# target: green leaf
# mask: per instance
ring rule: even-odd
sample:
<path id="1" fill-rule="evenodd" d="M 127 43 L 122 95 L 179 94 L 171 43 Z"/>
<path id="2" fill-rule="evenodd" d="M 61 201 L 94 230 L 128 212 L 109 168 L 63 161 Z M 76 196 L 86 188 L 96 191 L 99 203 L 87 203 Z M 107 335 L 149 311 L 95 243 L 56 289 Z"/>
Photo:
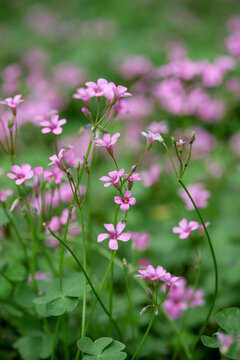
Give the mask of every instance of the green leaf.
<path id="1" fill-rule="evenodd" d="M 9 221 L 6 215 L 5 214 L 4 210 L 2 209 L 0 209 L 0 226 L 5 225 L 9 223 Z"/>
<path id="2" fill-rule="evenodd" d="M 44 359 L 49 357 L 51 355 L 53 346 L 54 339 L 54 335 L 48 335 L 43 338 L 42 337 L 41 347 L 40 358 Z"/>
<path id="3" fill-rule="evenodd" d="M 18 349 L 21 355 L 24 360 L 38 360 L 39 358 L 39 354 L 41 350 L 41 341 L 39 341 L 39 338 L 35 337 L 27 336 L 29 337 L 23 337 L 16 342 L 15 341 L 14 347 Z"/>
<path id="4" fill-rule="evenodd" d="M 231 308 L 227 308 L 217 313 L 216 318 L 218 325 L 228 333 L 234 336 L 239 336 L 240 334 L 240 309 L 238 308 L 233 307 Z"/>
<path id="5" fill-rule="evenodd" d="M 94 343 L 93 343 L 91 339 L 87 337 L 83 337 L 85 338 L 80 339 L 77 343 L 78 348 L 82 351 L 89 354 L 94 355 L 100 355 L 104 349 L 105 348 L 114 340 L 111 338 L 105 337 L 97 339 Z"/>
<path id="6" fill-rule="evenodd" d="M 22 305 L 20 306 L 28 308 L 29 307 L 33 307 L 34 305 L 33 301 L 36 296 L 36 294 L 32 288 L 32 287 L 29 286 L 24 284 L 18 284 L 14 292 L 14 299 L 18 305 Z"/>
<path id="7" fill-rule="evenodd" d="M 78 272 L 79 273 L 73 273 L 63 278 L 63 294 L 66 296 L 74 297 L 78 297 L 83 295 L 84 283 L 84 278 L 83 274 Z"/>
<path id="8" fill-rule="evenodd" d="M 25 336 L 41 336 L 42 334 L 41 328 L 41 324 L 39 320 L 33 317 L 24 316 L 24 317 L 19 320 L 18 323 L 17 327 L 20 333 Z"/>
<path id="9" fill-rule="evenodd" d="M 5 279 L 1 276 L 0 277 L 0 299 L 4 300 L 8 298 L 10 296 L 13 286 Z"/>
<path id="10" fill-rule="evenodd" d="M 78 348 L 86 354 L 83 359 L 84 360 L 99 360 L 97 359 L 106 360 L 123 360 L 126 358 L 127 354 L 122 352 L 122 351 L 125 347 L 125 345 L 119 342 L 107 337 L 97 339 L 93 344 L 92 340 L 89 338 L 85 337 L 85 338 L 80 339 L 77 343 Z"/>
<path id="11" fill-rule="evenodd" d="M 58 316 L 63 314 L 66 312 L 73 311 L 76 307 L 78 303 L 78 298 L 72 298 L 64 296 L 61 297 L 51 302 L 46 304 L 46 310 L 48 314 L 54 316 Z"/>
<path id="12" fill-rule="evenodd" d="M 14 264 L 9 264 L 6 269 L 5 271 L 5 275 L 11 280 L 17 282 L 23 281 L 25 277 L 26 271 L 25 267 L 21 264 L 18 263 Z"/>
<path id="13" fill-rule="evenodd" d="M 202 343 L 207 347 L 212 348 L 217 348 L 221 345 L 220 344 L 217 338 L 216 339 L 216 335 L 214 335 L 211 337 L 203 335 L 201 338 Z"/>

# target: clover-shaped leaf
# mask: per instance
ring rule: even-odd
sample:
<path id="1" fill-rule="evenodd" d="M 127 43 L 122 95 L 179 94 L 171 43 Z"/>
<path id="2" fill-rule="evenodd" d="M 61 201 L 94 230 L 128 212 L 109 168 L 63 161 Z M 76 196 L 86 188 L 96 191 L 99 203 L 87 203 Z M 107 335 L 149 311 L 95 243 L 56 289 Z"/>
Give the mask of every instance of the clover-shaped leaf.
<path id="1" fill-rule="evenodd" d="M 122 360 L 126 358 L 127 354 L 121 351 L 125 348 L 125 345 L 111 338 L 105 337 L 97 339 L 93 344 L 93 342 L 90 338 L 87 337 L 80 339 L 77 344 L 78 348 L 82 351 L 88 355 L 84 356 L 83 360 Z"/>
<path id="2" fill-rule="evenodd" d="M 78 303 L 78 298 L 83 295 L 84 285 L 84 277 L 82 273 L 73 273 L 64 277 L 62 283 L 62 287 L 60 287 L 59 280 L 54 280 L 41 285 L 46 292 L 45 295 L 38 297 L 34 299 L 34 303 L 38 305 L 42 305 L 42 311 L 51 316 L 58 316 L 63 314 L 66 312 L 73 311 L 76 307 Z M 86 288 L 89 290 L 89 287 Z M 45 284 L 45 290 L 44 288 Z"/>
<path id="3" fill-rule="evenodd" d="M 202 343 L 206 346 L 212 348 L 219 348 L 219 351 L 227 358 L 236 360 L 240 360 L 240 309 L 236 308 L 227 308 L 217 313 L 216 318 L 217 323 L 221 327 L 218 332 L 230 334 L 233 339 L 233 343 L 227 348 L 229 349 L 224 349 L 224 347 L 216 336 L 214 333 L 212 337 L 204 336 L 201 337 Z"/>
<path id="4" fill-rule="evenodd" d="M 21 356 L 24 360 L 35 360 L 48 358 L 51 354 L 54 340 L 54 336 L 50 335 L 46 336 L 42 336 L 25 336 L 16 341 L 13 347 L 18 349 Z"/>

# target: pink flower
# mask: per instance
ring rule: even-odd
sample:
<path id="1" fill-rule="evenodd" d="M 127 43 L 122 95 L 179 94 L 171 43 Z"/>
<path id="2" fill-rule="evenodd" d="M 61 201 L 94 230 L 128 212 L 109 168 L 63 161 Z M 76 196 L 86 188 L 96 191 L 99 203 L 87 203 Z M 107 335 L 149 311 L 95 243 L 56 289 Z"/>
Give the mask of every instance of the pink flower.
<path id="1" fill-rule="evenodd" d="M 170 287 L 176 284 L 177 282 L 178 280 L 179 282 L 180 277 L 175 277 L 177 276 L 172 275 L 168 272 L 167 271 L 164 275 L 163 281 L 165 282 L 166 286 Z"/>
<path id="2" fill-rule="evenodd" d="M 7 198 L 7 197 L 12 195 L 13 191 L 9 189 L 10 190 L 4 190 L 0 192 L 0 202 L 5 202 Z"/>
<path id="3" fill-rule="evenodd" d="M 48 170 L 48 169 L 43 172 L 43 176 L 44 180 L 48 181 L 49 182 L 53 181 L 56 184 L 60 184 L 62 180 L 63 174 L 63 172 L 57 166 L 53 166 L 51 170 Z"/>
<path id="4" fill-rule="evenodd" d="M 130 205 L 135 205 L 136 201 L 136 199 L 135 197 L 131 197 L 131 191 L 129 190 L 127 190 L 124 195 L 124 198 L 118 197 L 120 196 L 115 196 L 114 198 L 114 202 L 117 204 L 121 204 L 120 207 L 120 208 L 122 211 L 126 211 L 129 210 Z"/>
<path id="5" fill-rule="evenodd" d="M 143 184 L 145 187 L 149 187 L 153 185 L 153 184 L 158 182 L 160 174 L 160 169 L 158 165 L 157 164 L 153 164 L 155 165 L 152 165 L 149 171 L 143 171 L 139 174 L 142 176 L 143 180 Z"/>
<path id="6" fill-rule="evenodd" d="M 60 228 L 61 225 L 59 217 L 55 216 L 53 216 L 50 221 L 49 223 L 49 227 L 53 232 L 57 232 L 61 229 Z M 48 229 L 46 229 L 46 233 L 50 233 Z"/>
<path id="7" fill-rule="evenodd" d="M 30 165 L 25 163 L 20 166 L 16 165 L 11 166 L 11 171 L 14 173 L 8 173 L 7 176 L 11 179 L 17 179 L 15 183 L 17 184 L 15 185 L 19 185 L 25 182 L 25 180 L 32 178 L 34 175 L 34 173 Z"/>
<path id="8" fill-rule="evenodd" d="M 35 279 L 38 280 L 51 280 L 52 278 L 51 274 L 46 273 L 41 271 L 36 271 L 35 275 Z M 33 276 L 29 275 L 28 282 L 30 284 L 32 284 L 32 277 Z"/>
<path id="9" fill-rule="evenodd" d="M 104 133 L 103 135 L 103 139 L 95 138 L 94 141 L 97 147 L 98 146 L 102 146 L 106 147 L 106 148 L 108 152 L 112 152 L 112 145 L 113 145 L 118 141 L 116 140 L 120 137 L 120 133 L 118 132 L 112 136 L 108 133 Z"/>
<path id="10" fill-rule="evenodd" d="M 16 114 L 17 106 L 25 100 L 23 100 L 21 99 L 22 95 L 21 94 L 17 94 L 19 95 L 15 95 L 12 99 L 11 97 L 4 99 L 6 100 L 0 101 L 0 104 L 4 104 L 9 106 L 10 107 L 12 112 L 15 115 Z"/>
<path id="11" fill-rule="evenodd" d="M 130 240 L 131 236 L 132 235 L 128 232 L 123 233 L 124 227 L 125 229 L 126 224 L 122 223 L 123 222 L 118 222 L 118 223 L 115 230 L 115 228 L 113 224 L 104 224 L 104 228 L 105 227 L 108 232 L 109 230 L 110 235 L 107 233 L 103 233 L 98 235 L 97 241 L 100 242 L 101 242 L 106 239 L 110 238 L 109 244 L 109 248 L 113 250 L 117 250 L 118 248 L 118 244 L 117 240 L 123 241 L 126 242 Z"/>
<path id="12" fill-rule="evenodd" d="M 150 264 L 148 259 L 144 258 L 142 258 L 141 260 L 140 258 L 138 265 L 140 266 L 138 267 L 143 267 L 144 268 L 148 266 Z"/>
<path id="13" fill-rule="evenodd" d="M 143 251 L 148 247 L 150 240 L 150 238 L 149 234 L 145 233 L 137 232 L 133 232 L 131 233 L 132 237 L 132 241 L 135 246 L 136 246 L 137 250 L 142 251 Z"/>
<path id="14" fill-rule="evenodd" d="M 90 100 L 95 94 L 95 92 L 90 88 L 84 89 L 86 88 L 78 88 L 77 91 L 77 93 L 73 95 L 73 98 L 77 99 L 81 99 L 82 100 L 87 104 L 91 103 L 90 102 Z"/>
<path id="15" fill-rule="evenodd" d="M 223 334 L 225 333 L 218 332 L 217 334 L 217 338 L 219 341 L 221 345 L 222 350 L 223 352 L 227 352 L 229 348 L 234 341 L 232 335 L 228 334 Z"/>
<path id="16" fill-rule="evenodd" d="M 131 93 L 127 92 L 127 88 L 121 85 L 116 86 L 113 82 L 109 82 L 110 87 L 106 94 L 106 96 L 108 100 L 110 103 L 113 101 L 115 102 L 122 98 L 128 97 L 133 95 Z"/>
<path id="17" fill-rule="evenodd" d="M 54 113 L 49 116 L 45 116 L 45 120 L 40 122 L 40 126 L 44 126 L 44 128 L 40 131 L 44 134 L 52 132 L 54 135 L 58 135 L 62 133 L 63 130 L 62 130 L 61 126 L 65 124 L 68 121 L 65 119 L 60 119 L 59 121 L 59 115 L 55 113 Z"/>
<path id="18" fill-rule="evenodd" d="M 48 166 L 53 165 L 55 165 L 62 170 L 64 169 L 64 166 L 61 160 L 63 156 L 64 150 L 66 149 L 61 149 L 59 152 L 58 156 L 56 155 L 54 155 L 49 158 L 51 161 L 48 165 Z"/>
<path id="19" fill-rule="evenodd" d="M 166 121 L 164 120 L 160 122 L 153 122 L 148 126 L 147 130 L 148 130 L 153 133 L 158 133 L 163 134 L 168 132 L 168 126 Z"/>
<path id="20" fill-rule="evenodd" d="M 147 281 L 149 281 L 153 279 L 154 276 L 155 278 L 155 270 L 153 266 L 151 265 L 149 265 L 145 268 L 147 269 L 142 270 L 138 270 L 138 273 L 140 274 L 135 275 L 135 277 L 139 277 L 146 280 Z"/>
<path id="21" fill-rule="evenodd" d="M 109 85 L 108 81 L 102 78 L 101 78 L 97 80 L 97 83 L 91 81 L 87 82 L 86 83 L 86 87 L 87 85 L 88 89 L 92 90 L 94 94 L 94 96 L 99 97 L 106 95 L 111 89 L 111 85 Z"/>
<path id="22" fill-rule="evenodd" d="M 187 188 L 194 201 L 199 208 L 203 208 L 207 207 L 207 201 L 210 196 L 211 196 L 209 191 L 205 189 L 204 188 L 202 183 L 196 183 L 198 184 L 190 185 Z M 192 203 L 183 189 L 180 189 L 178 193 L 179 195 L 185 203 L 187 209 L 190 210 L 194 210 L 194 207 Z"/>
<path id="23" fill-rule="evenodd" d="M 147 132 L 149 133 L 143 132 L 140 133 L 147 138 L 147 140 L 148 144 L 152 144 L 154 141 L 159 140 L 161 139 L 161 135 L 158 133 L 153 133 L 150 131 Z"/>
<path id="24" fill-rule="evenodd" d="M 139 175 L 138 173 L 133 173 L 129 178 L 128 175 L 129 174 L 124 174 L 124 178 L 128 178 L 128 183 L 131 185 L 134 185 L 132 184 L 136 181 L 143 181 L 143 180 Z"/>
<path id="25" fill-rule="evenodd" d="M 124 173 L 124 169 L 120 169 L 119 171 L 114 171 L 107 173 L 109 174 L 109 178 L 108 176 L 104 176 L 99 179 L 102 181 L 106 181 L 106 184 L 105 182 L 104 187 L 107 187 L 111 185 L 111 184 L 117 187 L 120 184 L 118 183 L 120 178 L 123 174 Z"/>
<path id="26" fill-rule="evenodd" d="M 180 234 L 179 238 L 182 239 L 184 239 L 190 236 L 192 231 L 197 229 L 199 228 L 199 224 L 195 221 L 190 221 L 188 225 L 186 218 L 183 218 L 179 223 L 179 227 L 173 227 L 173 231 L 174 233 L 178 233 Z"/>
<path id="27" fill-rule="evenodd" d="M 186 142 L 181 139 L 180 139 L 176 142 L 176 146 L 180 149 L 182 148 L 184 143 Z"/>

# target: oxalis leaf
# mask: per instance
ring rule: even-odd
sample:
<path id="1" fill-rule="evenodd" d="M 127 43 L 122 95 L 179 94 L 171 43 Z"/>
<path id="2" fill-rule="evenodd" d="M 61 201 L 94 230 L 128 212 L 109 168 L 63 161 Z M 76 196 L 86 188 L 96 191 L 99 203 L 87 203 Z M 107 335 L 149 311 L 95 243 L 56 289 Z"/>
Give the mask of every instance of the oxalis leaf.
<path id="1" fill-rule="evenodd" d="M 60 288 L 60 284 L 58 279 L 50 282 L 46 282 L 45 289 L 46 292 L 44 296 L 41 296 L 34 299 L 34 303 L 38 305 L 44 305 L 44 312 L 50 316 L 58 316 L 63 314 L 66 312 L 73 311 L 77 306 L 79 297 L 83 295 L 84 277 L 82 273 L 73 273 L 64 277 L 62 283 L 62 289 Z M 87 287 L 87 291 L 89 291 L 89 287 Z"/>
<path id="2" fill-rule="evenodd" d="M 106 337 L 100 338 L 96 340 L 93 342 L 90 338 L 86 337 L 84 337 L 77 342 L 77 345 L 80 350 L 87 354 L 87 355 L 84 356 L 83 360 L 122 360 L 126 358 L 127 354 L 121 351 L 125 348 L 125 345 L 111 338 Z"/>
<path id="3" fill-rule="evenodd" d="M 53 334 L 47 336 L 38 337 L 32 336 L 26 336 L 21 338 L 17 341 L 15 342 L 14 347 L 18 349 L 21 356 L 24 360 L 35 360 L 48 358 L 51 355 L 54 338 Z"/>

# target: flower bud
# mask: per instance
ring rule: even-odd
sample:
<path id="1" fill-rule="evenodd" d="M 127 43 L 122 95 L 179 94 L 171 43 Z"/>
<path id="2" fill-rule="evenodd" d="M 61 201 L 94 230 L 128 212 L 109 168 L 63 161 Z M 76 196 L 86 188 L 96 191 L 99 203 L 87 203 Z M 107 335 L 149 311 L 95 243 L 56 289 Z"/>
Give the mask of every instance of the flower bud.
<path id="1" fill-rule="evenodd" d="M 171 138 L 172 142 L 172 145 L 176 146 L 177 141 L 175 137 L 172 136 Z"/>
<path id="2" fill-rule="evenodd" d="M 196 134 L 194 130 L 191 135 L 190 142 L 190 144 L 193 144 L 195 140 L 195 134 Z"/>
<path id="3" fill-rule="evenodd" d="M 86 117 L 87 119 L 91 119 L 92 115 L 91 117 L 91 113 L 86 107 L 82 107 L 81 109 L 83 113 Z"/>

